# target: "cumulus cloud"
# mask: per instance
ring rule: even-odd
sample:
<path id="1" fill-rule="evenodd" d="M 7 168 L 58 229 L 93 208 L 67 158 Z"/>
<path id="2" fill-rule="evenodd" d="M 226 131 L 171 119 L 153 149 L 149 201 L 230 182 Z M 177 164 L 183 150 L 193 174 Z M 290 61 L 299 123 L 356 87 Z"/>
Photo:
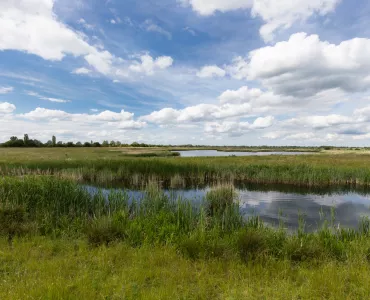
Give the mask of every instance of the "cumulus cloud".
<path id="1" fill-rule="evenodd" d="M 190 106 L 180 110 L 176 110 L 171 108 L 165 108 L 161 110 L 152 112 L 151 114 L 142 117 L 139 119 L 152 123 L 160 124 L 175 123 L 184 123 L 199 122 L 210 121 L 235 117 L 243 116 L 247 116 L 251 114 L 251 108 L 250 104 L 246 103 L 244 104 L 235 105 L 231 104 L 220 105 L 206 104 L 201 104 L 193 106 Z"/>
<path id="2" fill-rule="evenodd" d="M 193 9 L 195 11 L 201 15 L 208 16 L 213 14 L 217 11 L 224 12 L 240 9 L 247 9 L 251 8 L 251 13 L 252 17 L 260 17 L 265 23 L 260 30 L 260 34 L 266 42 L 273 40 L 275 32 L 280 29 L 286 29 L 291 27 L 296 21 L 304 21 L 314 15 L 319 15 L 323 16 L 334 11 L 340 0 L 278 0 L 219 0 L 183 0 L 183 3 L 190 5 Z"/>
<path id="3" fill-rule="evenodd" d="M 228 121 L 224 121 L 220 123 L 215 122 L 205 123 L 205 132 L 212 135 L 223 134 L 227 134 L 231 136 L 240 136 L 252 130 L 266 129 L 272 126 L 274 122 L 274 117 L 270 116 L 265 117 L 260 117 L 255 119 L 253 123 L 245 122 Z"/>
<path id="4" fill-rule="evenodd" d="M 316 129 L 321 129 L 336 126 L 347 124 L 352 124 L 356 122 L 356 120 L 352 117 L 345 116 L 334 114 L 330 114 L 332 115 L 320 116 L 311 116 L 291 119 L 284 122 L 285 125 L 294 127 L 299 126 L 306 127 L 310 127 Z"/>
<path id="5" fill-rule="evenodd" d="M 52 119 L 76 121 L 81 121 L 81 120 L 89 122 L 120 122 L 129 121 L 133 120 L 134 114 L 132 113 L 126 112 L 122 110 L 118 113 L 111 111 L 104 111 L 100 113 L 96 114 L 80 114 L 68 113 L 64 111 L 60 110 L 47 109 L 38 107 L 34 110 L 27 113 L 18 115 L 18 116 L 26 119 L 35 120 L 45 120 Z"/>
<path id="6" fill-rule="evenodd" d="M 0 114 L 7 114 L 12 113 L 15 109 L 16 111 L 16 106 L 13 104 L 6 102 L 0 102 Z"/>
<path id="7" fill-rule="evenodd" d="M 87 114 L 85 113 L 69 113 L 61 110 L 47 109 L 38 107 L 34 110 L 24 114 L 19 114 L 15 116 L 18 118 L 34 121 L 51 122 L 57 122 L 74 123 L 82 125 L 86 125 L 103 124 L 110 126 L 115 129 L 119 129 L 132 130 L 141 129 L 145 127 L 146 123 L 142 121 L 138 121 L 134 120 L 134 114 L 123 110 L 121 112 L 105 111 L 98 113 Z"/>
<path id="8" fill-rule="evenodd" d="M 281 0 L 277 1 L 275 0 L 253 0 L 252 16 L 262 17 L 266 24 L 261 27 L 260 32 L 261 35 L 265 41 L 270 41 L 274 39 L 274 34 L 277 30 L 290 28 L 296 21 L 304 21 L 315 14 L 323 16 L 331 12 L 333 12 L 341 0 Z"/>
<path id="9" fill-rule="evenodd" d="M 111 64 L 112 56 L 108 51 L 101 52 L 96 48 L 88 43 L 83 35 L 73 30 L 62 23 L 57 19 L 53 11 L 54 0 L 22 0 L 18 1 L 10 0 L 4 0 L 0 2 L 0 50 L 16 50 L 21 51 L 39 56 L 46 60 L 59 61 L 63 59 L 66 55 L 83 56 L 90 65 L 103 74 L 107 74 L 107 66 Z"/>
<path id="10" fill-rule="evenodd" d="M 224 77 L 226 74 L 225 70 L 215 65 L 211 65 L 213 66 L 206 66 L 199 70 L 196 75 L 201 78 L 205 78 L 220 77 Z"/>
<path id="11" fill-rule="evenodd" d="M 236 61 L 236 66 L 230 65 L 232 76 L 239 78 L 245 78 L 249 80 L 259 80 L 267 88 L 274 91 L 274 93 L 289 96 L 305 97 L 314 95 L 323 91 L 338 88 L 347 92 L 357 92 L 367 90 L 370 86 L 370 62 L 367 58 L 367 54 L 370 50 L 370 39 L 362 38 L 357 38 L 345 41 L 337 45 L 325 41 L 321 41 L 318 35 L 308 35 L 305 33 L 292 34 L 288 41 L 280 42 L 273 46 L 265 47 L 249 52 L 248 60 L 240 58 Z"/>
<path id="12" fill-rule="evenodd" d="M 6 94 L 11 92 L 15 89 L 12 87 L 0 87 L 0 94 Z"/>
<path id="13" fill-rule="evenodd" d="M 161 69 L 165 69 L 169 67 L 173 64 L 173 60 L 172 58 L 168 56 L 164 56 L 158 57 L 154 60 L 150 55 L 146 54 L 140 57 L 141 62 L 136 61 L 132 64 L 129 66 L 129 70 L 133 72 L 140 73 L 148 75 L 153 75 L 155 70 Z"/>

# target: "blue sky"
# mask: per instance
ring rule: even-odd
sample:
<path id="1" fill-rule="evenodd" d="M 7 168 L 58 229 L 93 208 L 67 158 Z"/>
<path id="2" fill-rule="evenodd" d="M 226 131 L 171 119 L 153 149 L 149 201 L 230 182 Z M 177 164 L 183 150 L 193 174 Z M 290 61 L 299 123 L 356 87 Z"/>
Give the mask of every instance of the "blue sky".
<path id="1" fill-rule="evenodd" d="M 143 0 L 139 1 L 97 0 L 3 0 L 0 4 L 0 141 L 7 140 L 10 136 L 27 134 L 46 142 L 54 134 L 61 140 L 119 140 L 123 142 L 137 141 L 151 143 L 230 145 L 351 145 L 368 146 L 370 138 L 370 60 L 370 2 L 363 0 L 354 2 L 349 0 L 226 0 Z"/>

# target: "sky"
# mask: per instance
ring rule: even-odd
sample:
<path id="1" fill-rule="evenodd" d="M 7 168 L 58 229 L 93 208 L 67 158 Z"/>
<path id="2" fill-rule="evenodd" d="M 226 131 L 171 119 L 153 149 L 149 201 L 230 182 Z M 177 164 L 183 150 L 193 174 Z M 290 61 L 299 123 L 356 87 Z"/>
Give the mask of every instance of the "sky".
<path id="1" fill-rule="evenodd" d="M 235 145 L 291 145 L 304 146 L 327 145 L 350 146 L 370 146 L 370 1 L 363 0 L 131 0 L 0 0 L 0 142 L 27 133 L 30 137 L 46 142 L 55 134 L 60 141 L 92 141 L 115 140 L 124 143 L 141 142 L 154 144 Z"/>

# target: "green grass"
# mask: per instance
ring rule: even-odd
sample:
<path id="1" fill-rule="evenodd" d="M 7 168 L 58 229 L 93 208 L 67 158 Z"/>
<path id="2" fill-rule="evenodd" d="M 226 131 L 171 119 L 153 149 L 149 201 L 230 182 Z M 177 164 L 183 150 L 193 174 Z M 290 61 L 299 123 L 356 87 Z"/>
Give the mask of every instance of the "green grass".
<path id="1" fill-rule="evenodd" d="M 328 261 L 313 265 L 309 263 L 296 264 L 286 260 L 278 260 L 270 259 L 246 264 L 235 255 L 231 255 L 227 258 L 213 258 L 205 260 L 191 260 L 179 254 L 177 249 L 169 245 L 150 247 L 133 248 L 125 243 L 114 244 L 109 247 L 92 248 L 82 240 L 58 239 L 52 240 L 48 238 L 37 237 L 17 239 L 11 248 L 4 239 L 0 239 L 0 271 L 1 275 L 0 286 L 0 299 L 151 299 L 301 299 L 368 299 L 370 295 L 370 264 L 354 252 L 346 262 Z"/>
<path id="2" fill-rule="evenodd" d="M 156 183 L 149 184 L 142 198 L 131 201 L 125 192 L 110 191 L 107 199 L 101 192 L 91 196 L 75 182 L 42 176 L 6 177 L 0 179 L 0 299 L 228 299 L 260 298 L 265 299 L 314 299 L 318 298 L 335 299 L 367 299 L 370 294 L 370 220 L 363 219 L 357 230 L 334 228 L 328 225 L 313 233 L 304 232 L 304 219 L 297 233 L 290 234 L 282 229 L 274 229 L 264 226 L 257 217 L 243 221 L 239 212 L 236 193 L 231 185 L 215 186 L 206 196 L 200 207 L 194 207 L 191 201 L 165 195 Z"/>

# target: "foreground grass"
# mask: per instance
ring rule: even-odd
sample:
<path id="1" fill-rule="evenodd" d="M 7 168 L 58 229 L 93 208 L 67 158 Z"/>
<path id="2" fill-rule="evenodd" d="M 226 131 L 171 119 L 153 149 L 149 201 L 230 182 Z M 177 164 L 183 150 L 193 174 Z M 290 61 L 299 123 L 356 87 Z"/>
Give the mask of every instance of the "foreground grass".
<path id="1" fill-rule="evenodd" d="M 35 238 L 16 240 L 11 249 L 4 240 L 0 238 L 0 299 L 177 299 L 370 299 L 370 264 L 355 257 L 346 262 L 328 261 L 318 265 L 301 264 L 297 265 L 287 261 L 266 260 L 262 262 L 255 262 L 247 265 L 234 256 L 224 259 L 190 260 L 181 256 L 173 246 L 163 246 L 132 248 L 123 243 L 115 244 L 108 247 L 91 248 L 82 240 Z"/>
<path id="2" fill-rule="evenodd" d="M 334 228 L 329 224 L 315 233 L 305 233 L 303 220 L 297 233 L 290 234 L 281 229 L 266 228 L 257 218 L 242 220 L 235 192 L 231 184 L 218 186 L 207 194 L 202 205 L 195 209 L 187 199 L 176 199 L 165 195 L 154 183 L 148 186 L 144 197 L 130 202 L 126 194 L 113 191 L 108 195 L 98 194 L 92 196 L 74 182 L 40 176 L 0 179 L 0 256 L 0 299 L 369 299 L 370 292 L 370 220 L 363 220 L 357 230 Z"/>

